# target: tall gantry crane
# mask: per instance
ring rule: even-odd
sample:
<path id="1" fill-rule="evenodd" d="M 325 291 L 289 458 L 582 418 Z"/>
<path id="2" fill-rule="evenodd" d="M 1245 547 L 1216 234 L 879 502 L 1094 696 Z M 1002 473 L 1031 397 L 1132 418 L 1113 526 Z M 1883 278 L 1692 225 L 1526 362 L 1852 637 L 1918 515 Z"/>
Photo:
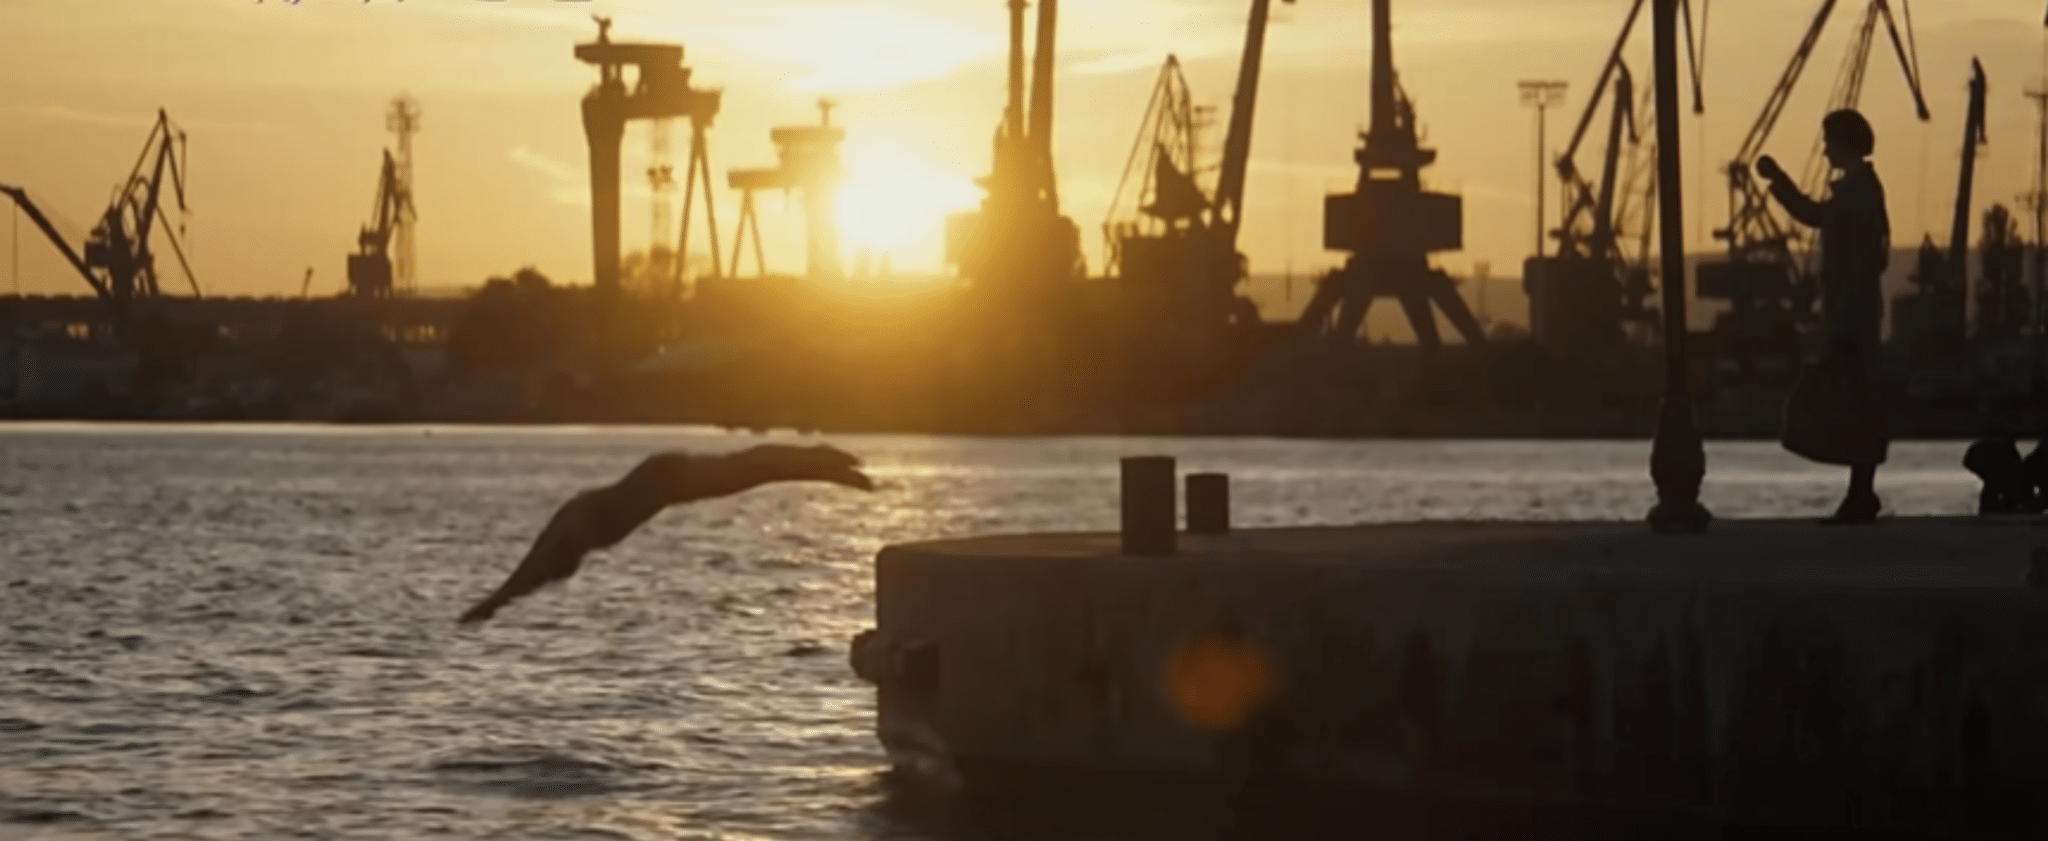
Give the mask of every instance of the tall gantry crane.
<path id="1" fill-rule="evenodd" d="M 592 16 L 599 28 L 597 41 L 576 45 L 575 58 L 600 69 L 599 82 L 582 101 L 583 123 L 588 143 L 592 205 L 593 283 L 601 292 L 615 293 L 620 285 L 620 221 L 621 145 L 626 121 L 637 119 L 689 118 L 691 131 L 680 230 L 675 246 L 678 252 L 687 250 L 698 185 L 702 181 L 713 275 L 722 275 L 706 132 L 721 108 L 722 91 L 691 86 L 693 70 L 683 64 L 683 46 L 675 44 L 614 42 L 609 37 L 611 18 Z M 680 283 L 685 259 L 676 259 L 674 282 Z M 629 85 L 625 67 L 635 67 L 635 77 Z"/>
<path id="2" fill-rule="evenodd" d="M 1237 248 L 1260 70 L 1272 0 L 1252 0 L 1239 73 L 1213 197 L 1199 186 L 1198 135 L 1203 127 L 1176 58 L 1168 56 L 1124 171 L 1106 228 L 1111 269 L 1120 279 L 1153 293 L 1174 320 L 1188 326 L 1259 323 L 1256 305 L 1233 291 L 1248 275 L 1247 262 Z M 1128 202 L 1137 219 L 1117 219 L 1126 202 L 1125 188 L 1136 176 L 1144 186 Z"/>
<path id="3" fill-rule="evenodd" d="M 812 279 L 827 280 L 843 278 L 845 272 L 840 257 L 837 211 L 839 190 L 845 177 L 841 151 L 845 135 L 844 129 L 831 123 L 832 100 L 819 101 L 820 119 L 817 125 L 775 127 L 769 134 L 778 151 L 778 166 L 771 168 L 734 169 L 728 172 L 728 184 L 742 193 L 741 209 L 730 265 L 736 276 L 751 232 L 757 277 L 767 274 L 754 201 L 755 193 L 762 190 L 803 191 L 807 233 L 807 273 Z"/>
<path id="4" fill-rule="evenodd" d="M 1732 306 L 1719 325 L 1734 357 L 1746 363 L 1764 359 L 1788 360 L 1800 353 L 1799 331 L 1812 321 L 1818 286 L 1812 270 L 1799 255 L 1812 236 L 1780 221 L 1772 208 L 1766 187 L 1752 172 L 1838 1 L 1824 0 L 1758 117 L 1726 169 L 1730 215 L 1728 225 L 1713 234 L 1728 244 L 1728 260 L 1702 264 L 1698 269 L 1698 297 L 1727 300 Z M 1884 22 L 1914 100 L 1919 120 L 1930 119 L 1921 88 L 1916 49 L 1912 46 L 1909 9 L 1907 33 L 1902 37 L 1888 0 L 1871 0 L 1852 40 L 1830 104 L 1830 110 L 1857 107 L 1877 23 Z M 1824 188 L 1825 167 L 1812 162 L 1801 185 L 1811 195 Z"/>
<path id="5" fill-rule="evenodd" d="M 1373 0 L 1371 120 L 1354 157 L 1360 171 L 1354 193 L 1326 196 L 1323 221 L 1325 249 L 1350 253 L 1343 267 L 1322 278 L 1297 323 L 1320 336 L 1346 343 L 1355 340 L 1371 304 L 1380 297 L 1393 297 L 1402 305 L 1419 345 L 1432 351 L 1441 345 L 1432 305 L 1441 310 L 1470 346 L 1484 343 L 1484 334 L 1447 274 L 1429 264 L 1429 254 L 1462 248 L 1462 198 L 1424 190 L 1419 171 L 1436 160 L 1436 151 L 1422 146 L 1413 103 L 1398 83 L 1391 54 L 1391 0 Z"/>

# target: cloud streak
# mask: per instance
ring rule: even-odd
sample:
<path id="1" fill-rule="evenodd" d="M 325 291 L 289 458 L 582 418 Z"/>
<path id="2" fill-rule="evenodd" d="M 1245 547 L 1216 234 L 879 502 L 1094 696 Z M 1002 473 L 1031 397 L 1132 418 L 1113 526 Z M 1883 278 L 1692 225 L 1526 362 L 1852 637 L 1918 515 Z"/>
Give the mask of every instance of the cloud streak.
<path id="1" fill-rule="evenodd" d="M 981 60 L 1004 49 L 999 15 L 973 15 L 961 20 L 959 4 L 907 3 L 878 4 L 825 0 L 750 0 L 740 3 L 687 0 L 638 2 L 622 1 L 602 5 L 575 3 L 521 6 L 510 2 L 428 6 L 434 13 L 472 24 L 503 24 L 575 31 L 586 41 L 596 35 L 593 12 L 613 17 L 612 38 L 617 41 L 681 42 L 686 48 L 686 62 L 712 77 L 768 75 L 789 89 L 861 91 L 881 90 L 944 76 L 961 66 Z M 997 24 L 995 28 L 976 25 L 983 17 Z"/>
<path id="2" fill-rule="evenodd" d="M 561 204 L 582 208 L 590 207 L 589 185 L 587 173 L 573 165 L 565 163 L 522 146 L 514 146 L 508 150 L 508 160 L 543 177 L 549 183 L 547 194 L 551 200 Z"/>
<path id="3" fill-rule="evenodd" d="M 516 165 L 540 177 L 546 184 L 544 192 L 551 202 L 587 211 L 591 206 L 589 175 L 582 162 L 568 163 L 524 146 L 514 146 L 507 150 L 507 159 Z M 652 198 L 652 189 L 644 179 L 622 178 L 620 188 L 622 202 L 637 202 L 644 203 Z M 716 199 L 723 205 L 731 203 L 722 194 Z M 680 191 L 674 200 L 680 203 Z"/>
<path id="4" fill-rule="evenodd" d="M 139 131 L 147 129 L 154 119 L 153 113 L 145 117 L 132 114 L 118 115 L 76 109 L 65 106 L 49 104 L 35 104 L 27 105 L 5 104 L 0 106 L 0 114 L 26 122 L 61 123 L 125 127 L 132 127 Z"/>

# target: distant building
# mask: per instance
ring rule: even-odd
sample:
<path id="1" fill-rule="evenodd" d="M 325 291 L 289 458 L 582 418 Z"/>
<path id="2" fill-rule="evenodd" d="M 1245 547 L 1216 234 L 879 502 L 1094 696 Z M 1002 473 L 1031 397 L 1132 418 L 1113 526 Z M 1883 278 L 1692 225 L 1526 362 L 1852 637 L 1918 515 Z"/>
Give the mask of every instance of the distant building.
<path id="1" fill-rule="evenodd" d="M 22 331 L 0 338 L 0 402 L 21 406 L 63 405 L 97 394 L 117 394 L 125 391 L 134 369 L 134 359 L 107 342 L 76 338 L 63 333 L 46 331 Z"/>

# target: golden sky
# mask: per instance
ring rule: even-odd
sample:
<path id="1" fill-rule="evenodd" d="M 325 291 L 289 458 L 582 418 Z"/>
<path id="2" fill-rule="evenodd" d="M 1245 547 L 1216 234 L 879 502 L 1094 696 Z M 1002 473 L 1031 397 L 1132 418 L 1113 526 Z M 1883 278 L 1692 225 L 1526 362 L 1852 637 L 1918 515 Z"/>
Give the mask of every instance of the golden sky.
<path id="1" fill-rule="evenodd" d="M 723 187 L 726 169 L 772 165 L 771 126 L 815 121 L 817 99 L 830 96 L 848 133 L 850 238 L 889 247 L 897 270 L 937 270 L 942 212 L 975 197 L 969 181 L 987 170 L 990 135 L 1000 115 L 1006 20 L 999 0 L 50 0 L 5 0 L 0 6 L 0 183 L 22 185 L 80 239 L 134 160 L 159 105 L 190 132 L 188 246 L 209 294 L 295 294 L 309 265 L 316 295 L 337 290 L 358 229 L 370 216 L 388 100 L 406 91 L 424 112 L 415 145 L 420 283 L 463 286 L 531 263 L 556 279 L 586 283 L 590 272 L 585 149 L 577 103 L 596 75 L 570 52 L 595 34 L 591 13 L 614 16 L 614 39 L 682 41 L 699 83 L 725 89 L 724 108 L 710 140 L 722 235 L 729 254 L 739 198 Z M 1457 275 L 1484 261 L 1495 277 L 1514 276 L 1534 245 L 1534 113 L 1518 104 L 1517 79 L 1562 79 L 1572 86 L 1549 123 L 1554 151 L 1575 119 L 1630 0 L 1395 0 L 1396 62 L 1440 162 L 1424 174 L 1434 185 L 1466 196 L 1466 250 L 1440 258 Z M 1990 78 L 1990 150 L 1980 161 L 1975 203 L 2011 202 L 2032 177 L 2035 111 L 2021 91 L 2040 82 L 2045 64 L 2041 0 L 1922 0 L 1911 10 L 1932 121 L 1916 122 L 1887 41 L 1875 49 L 1862 103 L 1880 135 L 1875 159 L 1889 190 L 1895 242 L 1946 241 L 1969 60 L 1980 56 Z M 1276 8 L 1255 131 L 1242 242 L 1255 273 L 1309 272 L 1339 259 L 1319 248 L 1320 197 L 1356 179 L 1350 157 L 1368 106 L 1369 4 L 1359 0 L 1303 0 Z M 1056 155 L 1067 211 L 1081 227 L 1091 269 L 1100 269 L 1103 218 L 1162 59 L 1177 52 L 1199 101 L 1227 107 L 1248 0 L 1066 0 L 1061 9 Z M 1747 130 L 1820 0 L 1721 0 L 1709 4 L 1706 115 L 1685 124 L 1687 232 L 1699 250 L 1727 208 L 1714 170 Z M 1806 160 L 1863 0 L 1843 0 L 1768 148 L 1795 169 Z M 25 218 L 17 247 L 0 231 L 0 290 L 86 292 Z M 642 248 L 649 236 L 644 123 L 627 134 L 625 248 Z M 771 269 L 801 269 L 802 218 L 797 206 L 764 196 L 761 209 Z M 1630 49 L 1641 83 L 1648 84 L 1646 37 Z"/>

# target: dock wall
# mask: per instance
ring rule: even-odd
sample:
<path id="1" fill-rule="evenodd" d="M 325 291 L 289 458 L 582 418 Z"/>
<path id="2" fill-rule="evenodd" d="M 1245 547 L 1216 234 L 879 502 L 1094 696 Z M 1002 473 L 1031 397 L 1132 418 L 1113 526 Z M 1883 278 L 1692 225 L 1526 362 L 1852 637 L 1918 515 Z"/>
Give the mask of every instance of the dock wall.
<path id="1" fill-rule="evenodd" d="M 1485 527 L 1450 524 L 1252 532 L 1216 538 L 1179 535 L 1179 557 L 1125 557 L 1111 535 L 1026 536 L 888 547 L 877 560 L 878 622 L 856 665 L 880 685 L 883 742 L 942 759 L 971 787 L 978 767 L 1146 779 L 1283 781 L 1306 786 L 1701 812 L 1744 823 L 1926 828 L 2025 805 L 2048 786 L 2048 600 L 2028 586 L 2030 526 L 1923 520 L 1841 532 L 1800 524 L 1722 525 L 1707 537 L 1655 537 L 1636 524 Z"/>

